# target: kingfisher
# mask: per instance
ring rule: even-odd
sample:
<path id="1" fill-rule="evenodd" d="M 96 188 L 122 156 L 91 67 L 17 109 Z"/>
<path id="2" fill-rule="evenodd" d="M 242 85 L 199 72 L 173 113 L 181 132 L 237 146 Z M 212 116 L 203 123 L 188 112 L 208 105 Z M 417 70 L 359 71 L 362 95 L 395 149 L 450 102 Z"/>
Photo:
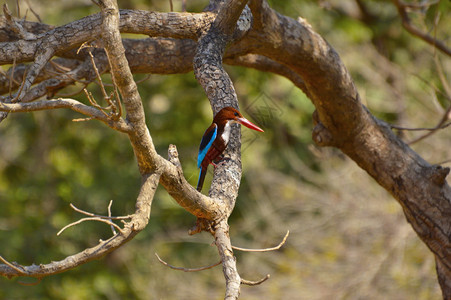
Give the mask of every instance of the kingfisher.
<path id="1" fill-rule="evenodd" d="M 263 130 L 245 118 L 243 116 L 239 111 L 232 107 L 225 107 L 218 112 L 214 118 L 212 124 L 208 127 L 203 136 L 200 144 L 198 158 L 198 168 L 200 168 L 199 178 L 198 180 L 197 189 L 200 193 L 202 189 L 208 166 L 212 164 L 216 167 L 215 163 L 221 156 L 229 141 L 231 130 L 231 124 L 236 123 L 241 124 L 249 128 L 260 132 L 264 132 Z"/>

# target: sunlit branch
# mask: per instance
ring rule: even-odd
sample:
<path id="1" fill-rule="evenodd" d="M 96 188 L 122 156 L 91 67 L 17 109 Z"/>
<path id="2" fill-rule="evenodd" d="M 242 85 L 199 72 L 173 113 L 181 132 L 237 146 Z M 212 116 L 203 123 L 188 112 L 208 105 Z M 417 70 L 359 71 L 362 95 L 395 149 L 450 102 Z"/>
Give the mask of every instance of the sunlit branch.
<path id="1" fill-rule="evenodd" d="M 289 235 L 289 231 L 287 231 L 287 232 L 283 239 L 277 246 L 269 248 L 257 249 L 245 248 L 233 246 L 231 247 L 235 250 L 237 250 L 247 252 L 266 252 L 278 250 L 285 244 L 287 239 Z"/>

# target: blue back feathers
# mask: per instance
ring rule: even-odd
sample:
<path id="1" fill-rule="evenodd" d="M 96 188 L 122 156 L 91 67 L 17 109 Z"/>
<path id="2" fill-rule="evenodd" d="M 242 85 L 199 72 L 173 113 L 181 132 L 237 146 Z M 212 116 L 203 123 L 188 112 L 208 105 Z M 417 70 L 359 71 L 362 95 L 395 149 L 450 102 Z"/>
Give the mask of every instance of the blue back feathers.
<path id="1" fill-rule="evenodd" d="M 202 161 L 203 161 L 207 153 L 215 139 L 216 139 L 218 128 L 217 124 L 213 123 L 205 132 L 203 136 L 200 144 L 198 158 L 198 163 L 197 161 L 198 168 L 201 168 Z"/>

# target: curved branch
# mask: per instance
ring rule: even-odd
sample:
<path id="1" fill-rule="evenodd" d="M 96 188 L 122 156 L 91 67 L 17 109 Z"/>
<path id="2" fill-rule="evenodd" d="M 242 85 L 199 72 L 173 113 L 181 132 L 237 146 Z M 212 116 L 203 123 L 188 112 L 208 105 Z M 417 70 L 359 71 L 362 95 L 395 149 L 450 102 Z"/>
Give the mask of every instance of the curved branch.
<path id="1" fill-rule="evenodd" d="M 257 281 L 251 281 L 243 279 L 241 279 L 241 284 L 250 285 L 248 286 L 253 286 L 258 285 L 264 282 L 270 278 L 270 274 L 267 274 L 266 276 L 261 279 Z"/>
<path id="2" fill-rule="evenodd" d="M 190 268 L 178 267 L 171 265 L 168 263 L 162 260 L 156 252 L 155 255 L 159 261 L 159 262 L 168 267 L 172 269 L 181 271 L 186 272 L 197 272 L 205 270 L 210 269 L 221 264 L 221 261 L 218 262 L 210 265 L 208 266 L 197 268 Z"/>
<path id="3" fill-rule="evenodd" d="M 183 175 L 183 171 L 181 167 L 181 164 L 178 158 L 178 153 L 175 145 L 170 145 L 168 151 L 168 157 L 169 161 L 162 159 L 162 168 L 161 166 L 162 173 L 160 181 L 169 194 L 177 201 L 177 203 L 190 213 L 199 218 L 210 220 L 220 219 L 226 216 L 226 211 L 217 201 L 200 193 L 188 183 Z"/>
<path id="4" fill-rule="evenodd" d="M 131 239 L 144 229 L 148 222 L 150 215 L 151 204 L 159 179 L 159 174 L 147 174 L 143 176 L 143 181 L 139 195 L 138 194 L 135 213 L 131 217 L 130 222 L 125 223 L 124 227 L 120 233 L 113 236 L 106 241 L 102 241 L 96 246 L 87 249 L 74 255 L 69 256 L 60 261 L 54 261 L 48 264 L 44 264 L 25 266 L 21 266 L 17 264 L 0 264 L 0 275 L 8 277 L 23 276 L 39 278 L 60 273 L 74 268 L 80 265 L 102 257 L 120 247 Z"/>
<path id="5" fill-rule="evenodd" d="M 278 250 L 285 244 L 287 239 L 289 235 L 289 229 L 286 234 L 280 243 L 276 246 L 268 248 L 259 249 L 245 248 L 234 246 L 232 246 L 232 249 L 247 252 L 266 252 Z"/>
<path id="6" fill-rule="evenodd" d="M 117 130 L 124 132 L 130 132 L 133 128 L 122 119 L 114 120 L 107 115 L 106 115 L 101 111 L 94 107 L 86 105 L 76 100 L 72 99 L 64 99 L 60 98 L 55 100 L 44 100 L 28 103 L 6 103 L 0 102 L 0 111 L 7 112 L 23 112 L 40 111 L 44 110 L 64 108 L 72 110 L 83 114 L 93 119 L 96 119 L 101 121 L 110 127 Z"/>
<path id="7" fill-rule="evenodd" d="M 99 217 L 85 217 L 87 218 L 78 219 L 80 220 L 71 223 L 63 227 L 57 234 L 57 236 L 64 232 L 67 229 L 74 226 L 86 221 L 96 221 L 105 223 L 115 228 L 122 234 L 123 234 L 123 231 L 118 225 L 111 221 L 110 220 Z"/>
<path id="8" fill-rule="evenodd" d="M 182 40 L 157 38 L 139 39 L 124 39 L 123 42 L 130 68 L 134 74 L 139 73 L 168 74 L 191 72 L 196 43 L 192 40 Z M 51 97 L 59 90 L 76 82 L 81 82 L 85 84 L 92 82 L 95 78 L 89 55 L 84 55 L 87 51 L 83 50 L 81 56 L 77 59 L 83 59 L 83 62 L 70 58 L 58 58 L 46 64 L 39 75 L 35 79 L 34 83 L 40 83 L 31 88 L 22 98 L 22 102 L 29 102 L 44 96 Z M 24 75 L 30 67 L 29 65 L 19 65 L 14 68 L 10 68 L 4 77 L 0 72 L 0 94 L 8 93 L 10 89 L 10 83 L 12 80 L 11 90 L 17 89 L 22 81 Z M 95 63 L 101 74 L 109 70 L 109 62 L 103 49 L 94 49 L 93 54 L 95 58 Z M 60 69 L 56 69 L 56 65 L 61 66 Z M 69 57 L 76 57 L 74 54 Z"/>

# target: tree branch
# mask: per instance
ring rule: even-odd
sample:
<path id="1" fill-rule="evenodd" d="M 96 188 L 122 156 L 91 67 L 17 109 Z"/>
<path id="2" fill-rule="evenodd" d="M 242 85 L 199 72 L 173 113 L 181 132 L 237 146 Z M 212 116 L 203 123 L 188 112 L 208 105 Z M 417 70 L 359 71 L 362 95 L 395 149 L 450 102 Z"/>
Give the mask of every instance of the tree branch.
<path id="1" fill-rule="evenodd" d="M 238 100 L 231 80 L 227 73 L 222 66 L 222 60 L 227 43 L 232 40 L 238 18 L 246 5 L 245 1 L 228 0 L 219 5 L 218 16 L 208 30 L 203 32 L 199 40 L 193 63 L 196 78 L 204 89 L 209 100 L 214 114 L 224 107 L 231 106 L 238 109 Z M 221 203 L 225 213 L 223 218 L 216 221 L 213 230 L 217 247 L 223 264 L 223 271 L 226 281 L 226 292 L 225 299 L 235 299 L 239 297 L 241 280 L 237 270 L 236 263 L 228 234 L 227 218 L 231 213 L 235 204 L 241 177 L 240 131 L 239 126 L 233 126 L 228 146 L 223 155 L 231 157 L 215 169 L 213 181 L 209 192 L 210 197 Z M 250 27 L 250 18 L 246 18 L 246 12 L 243 17 L 244 26 L 239 26 L 238 31 L 247 32 Z M 234 35 L 241 36 L 245 33 Z"/>
<path id="2" fill-rule="evenodd" d="M 157 253 L 155 253 L 155 255 L 159 261 L 159 262 L 168 267 L 175 270 L 179 270 L 185 272 L 197 272 L 205 270 L 210 269 L 221 264 L 221 261 L 218 262 L 208 266 L 197 268 L 186 268 L 173 266 L 164 261 L 159 257 Z"/>
<path id="3" fill-rule="evenodd" d="M 259 12 L 262 16 L 261 30 L 252 31 L 247 35 L 246 44 L 253 48 L 254 53 L 261 54 L 283 64 L 291 63 L 291 69 L 300 75 L 309 91 L 309 96 L 317 110 L 317 121 L 314 131 L 315 135 L 326 137 L 327 143 L 320 143 L 321 146 L 334 146 L 340 149 L 373 177 L 377 182 L 394 196 L 402 206 L 407 219 L 420 237 L 440 261 L 438 272 L 444 272 L 443 278 L 447 278 L 448 284 L 441 284 L 444 298 L 451 298 L 451 275 L 451 246 L 449 238 L 451 233 L 451 189 L 445 179 L 449 172 L 449 168 L 430 165 L 398 138 L 385 123 L 374 118 L 362 104 L 349 74 L 334 49 L 316 33 L 303 18 L 296 21 L 276 13 L 264 1 Z M 251 1 L 251 9 L 255 8 L 258 1 Z M 290 28 L 289 32 L 284 28 Z"/>
<path id="4" fill-rule="evenodd" d="M 72 110 L 83 114 L 91 118 L 96 119 L 101 121 L 113 129 L 118 130 L 124 132 L 130 132 L 133 128 L 121 119 L 117 120 L 114 120 L 100 111 L 100 110 L 94 107 L 86 105 L 76 100 L 72 99 L 64 99 L 60 98 L 55 100 L 44 100 L 28 103 L 4 103 L 0 102 L 0 111 L 17 113 L 18 112 L 23 112 L 40 111 L 44 110 L 64 108 Z"/>
<path id="5" fill-rule="evenodd" d="M 234 28 L 239 15 L 235 12 L 229 9 L 234 1 L 227 1 L 221 4 L 221 9 L 218 15 L 224 14 L 231 15 L 227 17 L 223 16 L 216 20 L 212 26 L 200 37 L 194 60 L 194 71 L 196 78 L 204 89 L 209 100 L 214 114 L 224 107 L 231 106 L 238 109 L 238 100 L 231 79 L 222 67 L 222 60 L 226 44 L 232 37 L 221 30 L 228 26 Z M 240 147 L 241 147 L 239 126 L 233 125 L 230 141 L 224 155 L 230 158 L 215 169 L 214 176 L 210 191 L 210 197 L 222 202 L 226 207 L 226 215 L 230 214 L 234 206 L 241 177 L 241 170 Z M 234 8 L 241 12 L 246 3 L 241 3 Z"/>
<path id="6" fill-rule="evenodd" d="M 96 246 L 87 249 L 74 255 L 69 256 L 60 261 L 54 261 L 48 264 L 41 264 L 37 265 L 23 266 L 16 264 L 0 264 L 0 275 L 8 277 L 23 276 L 39 278 L 60 273 L 74 268 L 80 265 L 102 257 L 120 247 L 131 239 L 144 229 L 148 222 L 150 215 L 150 210 L 152 201 L 159 179 L 159 175 L 155 174 L 147 174 L 143 176 L 143 180 L 140 192 L 137 198 L 135 213 L 131 217 L 130 222 L 125 223 L 124 227 L 120 233 L 113 236 L 106 241 L 102 241 Z"/>
<path id="7" fill-rule="evenodd" d="M 219 255 L 220 255 L 223 267 L 223 271 L 226 282 L 226 287 L 225 300 L 238 299 L 240 291 L 241 278 L 237 270 L 236 263 L 236 259 L 233 254 L 232 246 L 230 240 L 229 231 L 229 227 L 226 220 L 221 220 L 215 227 L 215 243 L 218 249 Z"/>
<path id="8" fill-rule="evenodd" d="M 90 42 L 96 40 L 101 33 L 101 29 L 102 19 L 100 14 L 95 14 L 56 28 L 50 30 L 40 35 L 38 39 L 34 40 L 5 42 L 0 42 L 0 64 L 10 64 L 15 58 L 18 63 L 34 60 L 36 52 L 43 48 L 47 52 L 52 51 L 58 55 L 68 51 L 86 42 Z M 196 39 L 199 31 L 204 30 L 216 15 L 209 12 L 201 13 L 162 13 L 133 10 L 121 10 L 120 29 L 122 33 L 132 33 L 147 34 L 154 37 L 160 36 L 171 37 L 181 39 Z"/>
<path id="9" fill-rule="evenodd" d="M 441 51 L 446 55 L 451 56 L 451 48 L 447 47 L 443 42 L 437 39 L 422 31 L 412 24 L 410 19 L 406 10 L 407 7 L 412 7 L 412 4 L 407 4 L 400 0 L 392 0 L 393 4 L 397 7 L 398 13 L 402 20 L 402 24 L 405 29 L 413 35 L 419 38 Z"/>

